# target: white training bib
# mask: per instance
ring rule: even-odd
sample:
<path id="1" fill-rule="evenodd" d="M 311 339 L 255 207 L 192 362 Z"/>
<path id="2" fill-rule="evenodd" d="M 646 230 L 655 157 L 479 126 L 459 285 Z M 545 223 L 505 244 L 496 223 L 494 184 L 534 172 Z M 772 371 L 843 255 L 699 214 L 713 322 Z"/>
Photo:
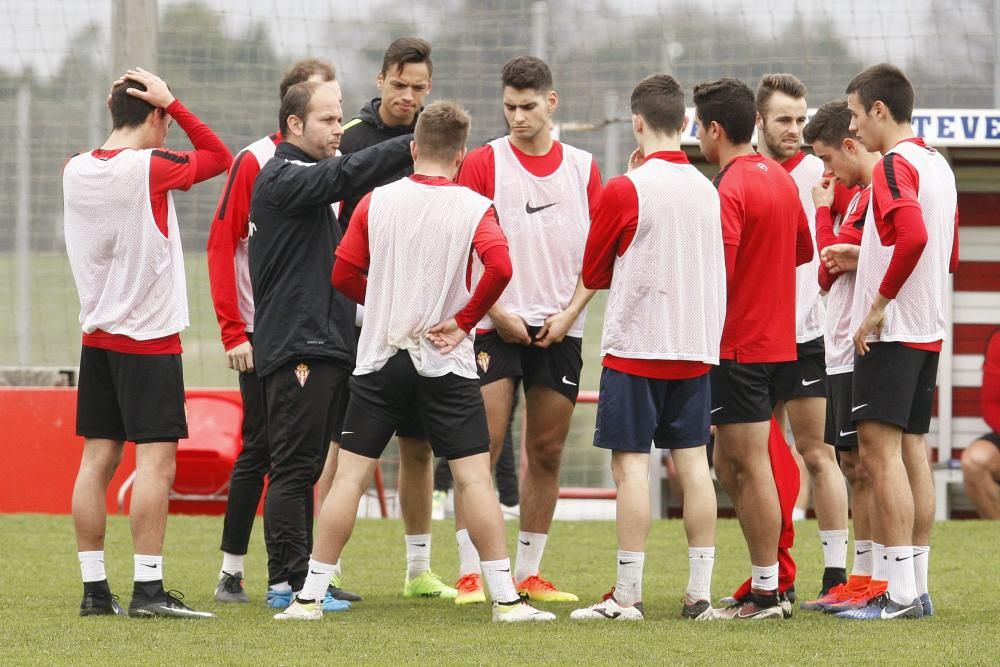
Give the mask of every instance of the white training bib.
<path id="1" fill-rule="evenodd" d="M 856 279 L 856 273 L 852 271 L 839 275 L 829 290 L 826 300 L 826 325 L 824 335 L 824 343 L 827 374 L 830 375 L 853 372 L 855 350 L 852 338 L 856 330 L 851 328 L 851 318 Z M 845 224 L 847 219 L 856 212 L 863 196 L 870 193 L 870 186 L 867 190 L 857 192 L 850 202 L 841 224 Z M 862 238 L 872 232 L 868 225 L 874 223 L 868 218 L 873 208 L 869 202 L 862 225 L 863 233 Z"/>
<path id="2" fill-rule="evenodd" d="M 796 343 L 804 343 L 823 336 L 824 322 L 826 314 L 817 281 L 819 262 L 818 252 L 814 252 L 812 260 L 796 268 Z M 801 203 L 809 224 L 810 234 L 814 242 L 816 237 L 815 206 L 812 196 L 812 189 L 821 179 L 825 169 L 822 160 L 814 155 L 808 154 L 789 173 L 797 187 Z"/>

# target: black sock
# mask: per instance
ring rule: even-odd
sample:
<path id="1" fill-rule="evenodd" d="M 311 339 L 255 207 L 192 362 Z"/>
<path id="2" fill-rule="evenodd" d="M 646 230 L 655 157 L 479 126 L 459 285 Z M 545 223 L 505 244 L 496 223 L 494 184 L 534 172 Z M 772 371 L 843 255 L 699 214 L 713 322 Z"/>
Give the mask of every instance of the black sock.
<path id="1" fill-rule="evenodd" d="M 111 592 L 108 580 L 106 579 L 100 581 L 84 582 L 84 592 L 88 594 L 99 594 L 110 595 Z"/>
<path id="2" fill-rule="evenodd" d="M 826 590 L 836 585 L 846 583 L 847 579 L 846 568 L 834 568 L 828 567 L 824 569 L 823 580 L 823 586 Z"/>
<path id="3" fill-rule="evenodd" d="M 163 584 L 162 580 L 154 580 L 156 581 L 134 582 L 133 595 L 140 595 L 149 598 L 157 597 L 164 594 Z"/>

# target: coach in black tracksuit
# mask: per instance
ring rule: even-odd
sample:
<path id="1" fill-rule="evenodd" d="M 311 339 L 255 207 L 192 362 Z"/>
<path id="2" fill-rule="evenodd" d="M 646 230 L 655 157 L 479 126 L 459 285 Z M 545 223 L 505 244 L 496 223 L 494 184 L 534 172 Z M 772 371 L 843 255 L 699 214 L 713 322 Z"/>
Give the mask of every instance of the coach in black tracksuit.
<path id="1" fill-rule="evenodd" d="M 331 435 L 339 437 L 347 396 L 347 382 L 354 367 L 356 344 L 354 333 L 355 304 L 332 288 L 331 277 L 335 249 L 342 234 L 330 204 L 371 190 L 379 182 L 412 164 L 409 150 L 410 134 L 347 156 L 334 157 L 341 134 L 339 97 L 326 85 L 306 82 L 291 87 L 282 102 L 279 118 L 284 140 L 255 180 L 250 212 L 249 265 L 255 305 L 254 330 L 255 365 L 263 386 L 271 460 L 265 515 L 270 586 L 288 581 L 293 590 L 300 590 L 307 572 L 312 530 L 312 488 L 321 473 Z"/>

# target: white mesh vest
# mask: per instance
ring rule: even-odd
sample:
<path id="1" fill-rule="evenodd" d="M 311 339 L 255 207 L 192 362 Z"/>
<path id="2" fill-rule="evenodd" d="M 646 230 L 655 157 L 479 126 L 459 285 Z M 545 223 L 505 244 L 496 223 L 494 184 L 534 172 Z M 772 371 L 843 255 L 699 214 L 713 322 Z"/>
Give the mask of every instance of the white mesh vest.
<path id="1" fill-rule="evenodd" d="M 853 336 L 856 330 L 851 328 L 852 309 L 856 280 L 856 272 L 847 272 L 838 276 L 826 296 L 826 323 L 824 335 L 825 362 L 828 375 L 853 372 L 855 351 L 853 341 Z M 859 191 L 851 200 L 845 213 L 842 218 L 842 224 L 855 213 L 865 191 Z M 870 217 L 872 208 L 870 203 L 865 218 L 862 238 L 873 232 L 869 226 L 875 224 Z"/>
<path id="2" fill-rule="evenodd" d="M 583 255 L 590 222 L 587 188 L 590 178 L 592 157 L 589 153 L 564 144 L 562 162 L 555 172 L 546 177 L 537 177 L 526 170 L 515 155 L 506 136 L 491 142 L 495 165 L 494 203 L 501 226 L 508 240 L 514 276 L 498 301 L 499 305 L 522 318 L 529 326 L 541 326 L 548 317 L 564 310 L 571 302 L 582 268 Z M 567 334 L 577 337 L 582 336 L 587 313 L 584 309 Z M 488 314 L 479 324 L 479 329 L 494 329 Z"/>
<path id="3" fill-rule="evenodd" d="M 919 179 L 918 201 L 920 205 L 928 239 L 917 265 L 894 299 L 887 306 L 881 335 L 869 334 L 868 341 L 897 341 L 917 343 L 934 342 L 945 338 L 948 307 L 948 273 L 953 244 L 957 196 L 954 174 L 944 157 L 933 149 L 904 140 L 885 155 L 899 154 L 917 170 Z M 893 247 L 883 247 L 874 222 L 874 201 L 869 208 L 870 214 L 865 226 L 872 225 L 863 236 L 856 279 L 856 292 L 852 310 L 851 329 L 856 332 L 869 310 L 889 264 Z"/>
<path id="4" fill-rule="evenodd" d="M 823 336 L 825 310 L 817 281 L 819 262 L 818 252 L 814 252 L 812 260 L 796 268 L 796 343 L 804 343 Z M 798 188 L 799 196 L 809 224 L 811 239 L 816 239 L 815 206 L 812 196 L 812 189 L 820 180 L 825 169 L 822 160 L 814 155 L 807 154 L 789 173 Z"/>
<path id="5" fill-rule="evenodd" d="M 81 302 L 80 321 L 85 334 L 99 330 L 140 340 L 148 340 L 178 333 L 189 325 L 183 256 L 178 225 L 171 195 L 167 194 L 167 238 L 157 228 L 151 207 L 149 183 L 151 150 L 124 150 L 109 159 L 99 159 L 88 153 L 77 155 L 68 162 L 64 171 L 64 231 L 68 255 Z"/>
<path id="6" fill-rule="evenodd" d="M 249 270 L 248 248 L 249 236 L 240 239 L 236 248 L 234 259 L 238 302 L 240 317 L 246 325 L 245 331 L 253 333 L 254 307 L 253 296 Z M 277 146 L 270 136 L 259 139 L 242 150 L 252 154 L 261 169 L 273 157 Z M 331 204 L 335 214 L 339 216 L 341 202 Z M 339 149 L 336 154 L 340 155 Z"/>
<path id="7" fill-rule="evenodd" d="M 425 334 L 434 325 L 457 314 L 472 297 L 466 286 L 466 275 L 475 230 L 492 203 L 466 187 L 426 185 L 404 178 L 373 191 L 368 214 L 368 238 L 371 260 L 368 272 L 365 318 L 359 342 L 355 376 L 376 372 L 400 350 L 407 350 L 418 373 L 426 377 L 436 377 L 451 373 L 469 379 L 478 379 L 474 357 L 472 337 L 467 337 L 450 353 L 442 354 L 427 339 Z"/>
<path id="8" fill-rule="evenodd" d="M 601 352 L 624 358 L 689 360 L 717 364 L 726 306 L 726 273 L 718 191 L 694 166 L 653 159 L 627 174 L 638 194 L 638 221 L 635 236 L 623 255 L 616 258 L 607 305 Z"/>

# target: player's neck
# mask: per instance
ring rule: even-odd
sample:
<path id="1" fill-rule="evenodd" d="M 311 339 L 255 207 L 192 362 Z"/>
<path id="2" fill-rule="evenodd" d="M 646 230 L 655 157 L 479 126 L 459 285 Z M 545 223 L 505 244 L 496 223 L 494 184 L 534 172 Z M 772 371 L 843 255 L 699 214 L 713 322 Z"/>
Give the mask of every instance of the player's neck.
<path id="1" fill-rule="evenodd" d="M 508 135 L 510 141 L 512 145 L 525 154 L 533 156 L 540 156 L 547 155 L 552 148 L 554 141 L 550 132 L 547 128 L 543 128 L 532 139 L 524 139 L 512 135 Z"/>
<path id="2" fill-rule="evenodd" d="M 915 138 L 915 134 L 910 123 L 893 123 L 887 125 L 882 136 L 882 141 L 881 152 L 884 154 L 901 142 L 905 140 Z"/>
<path id="3" fill-rule="evenodd" d="M 733 160 L 741 156 L 752 155 L 755 153 L 753 146 L 749 143 L 743 144 L 720 144 L 718 148 L 719 160 L 720 168 L 724 168 Z"/>
<path id="4" fill-rule="evenodd" d="M 102 150 L 109 150 L 132 149 L 139 150 L 159 147 L 152 140 L 153 134 L 145 125 L 137 127 L 125 127 L 114 130 L 112 132 L 101 147 Z"/>
<path id="5" fill-rule="evenodd" d="M 787 157 L 781 157 L 771 152 L 768 147 L 766 142 L 760 141 L 757 147 L 757 152 L 779 163 L 779 164 L 783 163 L 792 156 Z"/>
<path id="6" fill-rule="evenodd" d="M 862 187 L 866 188 L 871 185 L 871 176 L 876 165 L 881 157 L 881 153 L 869 153 L 866 159 L 862 157 L 861 166 L 861 175 L 858 182 Z"/>
<path id="7" fill-rule="evenodd" d="M 414 161 L 414 175 L 429 177 L 442 177 L 453 181 L 458 171 L 456 163 L 445 164 L 435 161 L 420 159 Z"/>
<path id="8" fill-rule="evenodd" d="M 657 152 L 675 152 L 681 150 L 681 144 L 680 133 L 672 135 L 642 135 L 639 139 L 639 146 L 642 151 L 643 155 L 647 156 Z"/>

